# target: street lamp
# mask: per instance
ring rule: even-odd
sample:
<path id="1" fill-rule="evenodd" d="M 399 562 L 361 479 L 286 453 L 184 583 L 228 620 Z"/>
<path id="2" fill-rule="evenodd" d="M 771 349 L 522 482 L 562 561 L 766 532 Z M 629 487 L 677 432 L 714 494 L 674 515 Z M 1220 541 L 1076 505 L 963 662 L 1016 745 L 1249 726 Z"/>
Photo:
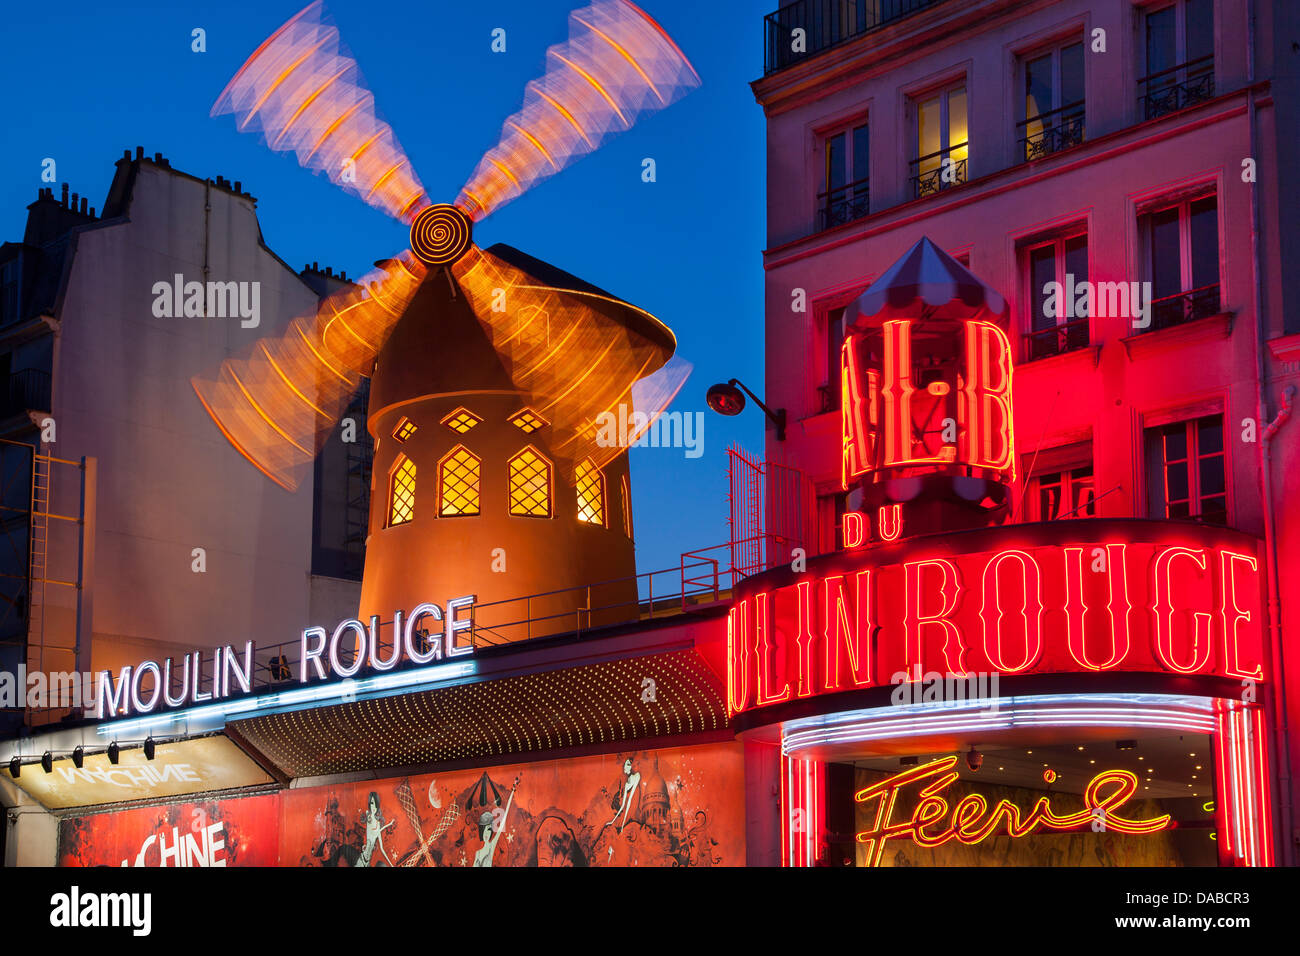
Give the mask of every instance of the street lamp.
<path id="1" fill-rule="evenodd" d="M 715 411 L 726 416 L 737 416 L 745 407 L 745 395 L 749 396 L 775 425 L 777 440 L 784 441 L 786 437 L 786 412 L 784 408 L 773 411 L 738 379 L 732 378 L 726 383 L 715 384 L 708 389 L 706 397 L 707 404 Z"/>

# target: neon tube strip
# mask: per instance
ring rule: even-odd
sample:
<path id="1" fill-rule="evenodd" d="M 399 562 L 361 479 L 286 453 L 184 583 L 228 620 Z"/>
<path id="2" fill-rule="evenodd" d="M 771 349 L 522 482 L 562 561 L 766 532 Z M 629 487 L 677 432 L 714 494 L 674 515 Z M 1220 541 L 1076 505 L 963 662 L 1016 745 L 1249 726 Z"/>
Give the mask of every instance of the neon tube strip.
<path id="1" fill-rule="evenodd" d="M 181 724 L 200 723 L 211 720 L 223 721 L 231 717 L 262 715 L 297 709 L 321 703 L 381 696 L 423 688 L 473 676 L 477 670 L 474 662 L 463 661 L 444 663 L 417 669 L 376 675 L 360 679 L 339 681 L 169 712 L 132 719 L 100 722 L 95 729 L 100 737 L 118 738 L 127 733 L 165 729 L 178 732 L 182 731 Z"/>

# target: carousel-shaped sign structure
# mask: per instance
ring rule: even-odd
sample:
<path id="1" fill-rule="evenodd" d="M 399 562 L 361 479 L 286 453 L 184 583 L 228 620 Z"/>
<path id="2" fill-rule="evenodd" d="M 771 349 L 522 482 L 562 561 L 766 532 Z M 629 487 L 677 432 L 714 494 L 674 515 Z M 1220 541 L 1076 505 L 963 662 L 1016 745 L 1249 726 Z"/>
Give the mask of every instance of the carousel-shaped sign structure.
<path id="1" fill-rule="evenodd" d="M 1005 521 L 1014 473 L 1011 352 L 1005 330 L 1009 309 L 1005 299 L 927 238 L 923 238 L 845 309 L 846 338 L 841 355 L 844 489 L 861 491 L 861 507 L 870 511 L 893 506 L 900 508 L 908 534 L 975 527 Z"/>

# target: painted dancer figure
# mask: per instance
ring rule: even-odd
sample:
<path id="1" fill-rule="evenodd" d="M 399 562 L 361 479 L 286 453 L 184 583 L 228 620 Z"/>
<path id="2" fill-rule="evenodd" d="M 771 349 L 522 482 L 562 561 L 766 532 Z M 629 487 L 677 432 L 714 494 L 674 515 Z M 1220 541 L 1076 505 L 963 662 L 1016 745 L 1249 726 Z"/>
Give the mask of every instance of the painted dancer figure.
<path id="1" fill-rule="evenodd" d="M 384 822 L 380 808 L 378 794 L 372 791 L 369 795 L 368 802 L 368 809 L 364 817 L 366 826 L 366 835 L 364 848 L 358 857 L 354 865 L 359 867 L 370 866 L 373 853 L 377 846 L 387 865 L 391 867 L 393 864 L 387 853 L 382 841 L 383 831 L 394 825 L 395 821 Z"/>
<path id="2" fill-rule="evenodd" d="M 617 824 L 620 816 L 624 817 L 622 822 L 616 828 L 619 833 L 628 822 L 633 801 L 641 782 L 641 775 L 639 771 L 634 772 L 631 758 L 626 758 L 623 768 L 624 780 L 619 802 L 615 806 L 615 814 L 609 824 Z"/>
<path id="3" fill-rule="evenodd" d="M 479 820 L 480 834 L 484 844 L 475 854 L 472 867 L 492 867 L 496 846 L 504 830 L 507 817 L 513 802 L 513 797 L 519 781 L 516 777 L 505 807 L 498 820 L 495 811 L 484 811 Z"/>

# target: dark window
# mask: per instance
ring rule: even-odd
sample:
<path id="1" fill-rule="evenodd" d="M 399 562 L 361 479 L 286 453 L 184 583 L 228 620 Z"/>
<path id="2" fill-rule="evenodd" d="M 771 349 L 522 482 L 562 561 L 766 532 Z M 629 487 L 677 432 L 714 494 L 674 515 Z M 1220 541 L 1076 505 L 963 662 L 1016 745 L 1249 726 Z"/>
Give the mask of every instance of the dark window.
<path id="1" fill-rule="evenodd" d="M 1202 102 L 1215 96 L 1213 0 L 1180 0 L 1174 4 L 1150 11 L 1145 15 L 1145 76 L 1139 82 L 1139 100 L 1143 119 L 1152 119 Z"/>
<path id="2" fill-rule="evenodd" d="M 818 195 L 818 228 L 823 230 L 864 217 L 869 213 L 869 126 L 864 123 L 828 136 L 825 142 L 825 191 Z"/>
<path id="3" fill-rule="evenodd" d="M 1025 263 L 1030 327 L 1025 333 L 1026 357 L 1029 361 L 1085 347 L 1089 344 L 1089 301 L 1076 293 L 1089 280 L 1087 235 L 1076 233 L 1034 243 L 1027 248 Z"/>
<path id="4" fill-rule="evenodd" d="M 845 335 L 843 317 L 845 308 L 837 308 L 829 311 L 826 316 L 825 336 L 826 340 L 826 367 L 825 383 L 820 389 L 820 412 L 824 413 L 838 410 L 841 406 L 841 351 Z"/>
<path id="5" fill-rule="evenodd" d="M 1031 500 L 1037 505 L 1034 520 L 1045 521 L 1069 518 L 1094 517 L 1096 513 L 1093 469 L 1091 464 L 1061 471 L 1041 474 L 1031 479 Z"/>
<path id="6" fill-rule="evenodd" d="M 1152 298 L 1149 328 L 1160 329 L 1216 314 L 1220 309 L 1219 248 L 1217 199 L 1211 195 L 1160 208 L 1146 215 L 1143 223 L 1148 251 L 1148 271 Z"/>
<path id="7" fill-rule="evenodd" d="M 1019 125 L 1019 137 L 1023 147 L 1023 157 L 1027 160 L 1036 159 L 1083 142 L 1085 121 L 1084 68 L 1084 45 L 1076 41 L 1025 60 L 1023 70 L 1025 96 L 1023 118 Z"/>
<path id="8" fill-rule="evenodd" d="M 1157 518 L 1191 518 L 1218 525 L 1227 524 L 1226 468 L 1222 415 L 1213 415 L 1146 429 L 1146 454 L 1149 516 Z"/>

